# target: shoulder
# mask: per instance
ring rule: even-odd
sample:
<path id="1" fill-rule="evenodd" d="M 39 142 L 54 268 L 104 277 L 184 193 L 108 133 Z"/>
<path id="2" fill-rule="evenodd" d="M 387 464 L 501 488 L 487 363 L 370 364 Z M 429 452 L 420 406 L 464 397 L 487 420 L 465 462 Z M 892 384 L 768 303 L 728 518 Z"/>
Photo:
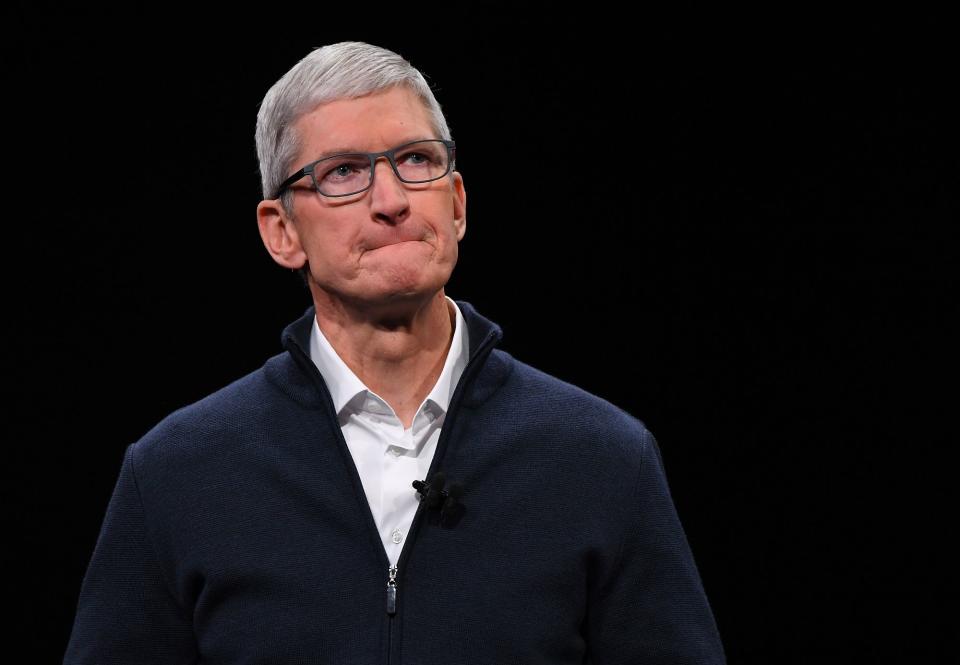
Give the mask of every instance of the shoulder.
<path id="1" fill-rule="evenodd" d="M 506 389 L 526 408 L 540 410 L 552 415 L 562 413 L 579 426 L 613 428 L 619 430 L 627 430 L 636 435 L 647 436 L 649 432 L 642 421 L 622 408 L 595 394 L 514 358 L 509 357 L 513 368 Z M 498 352 L 508 357 L 506 353 Z"/>
<path id="2" fill-rule="evenodd" d="M 508 378 L 501 387 L 499 396 L 517 415 L 517 419 L 525 429 L 534 429 L 556 439 L 572 441 L 607 458 L 612 463 L 633 465 L 657 448 L 655 439 L 642 420 L 613 403 L 578 386 L 516 359 L 505 352 L 496 350 L 502 361 L 512 365 Z"/>
<path id="3" fill-rule="evenodd" d="M 253 430 L 269 419 L 269 415 L 290 400 L 267 378 L 267 369 L 278 360 L 279 356 L 271 359 L 262 367 L 238 379 L 195 402 L 175 410 L 153 427 L 131 447 L 131 459 L 137 471 L 181 468 L 208 460 L 223 459 L 224 449 L 238 446 L 242 440 L 251 436 Z"/>

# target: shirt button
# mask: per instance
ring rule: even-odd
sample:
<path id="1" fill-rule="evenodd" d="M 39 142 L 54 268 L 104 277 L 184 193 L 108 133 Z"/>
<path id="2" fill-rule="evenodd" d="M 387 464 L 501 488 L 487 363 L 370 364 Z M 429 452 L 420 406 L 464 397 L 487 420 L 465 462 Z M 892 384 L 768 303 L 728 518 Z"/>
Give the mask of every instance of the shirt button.
<path id="1" fill-rule="evenodd" d="M 395 529 L 392 533 L 392 542 L 395 544 L 400 544 L 403 538 L 403 535 L 400 529 Z"/>
<path id="2" fill-rule="evenodd" d="M 393 456 L 394 457 L 399 457 L 401 454 L 400 448 L 392 447 L 389 450 L 389 454 Z"/>

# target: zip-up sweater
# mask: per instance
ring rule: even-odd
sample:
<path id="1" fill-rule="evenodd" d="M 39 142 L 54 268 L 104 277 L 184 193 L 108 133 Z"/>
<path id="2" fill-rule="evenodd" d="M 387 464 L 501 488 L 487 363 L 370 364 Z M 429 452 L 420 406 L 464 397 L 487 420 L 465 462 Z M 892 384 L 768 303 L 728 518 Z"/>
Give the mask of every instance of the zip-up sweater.
<path id="1" fill-rule="evenodd" d="M 284 351 L 248 375 L 196 403 L 176 411 L 128 448 L 81 591 L 65 664 L 166 664 L 507 665 L 723 663 L 719 635 L 669 492 L 656 442 L 640 421 L 602 399 L 532 368 L 497 348 L 502 332 L 465 302 L 458 302 L 468 326 L 471 357 L 453 396 L 427 480 L 439 471 L 464 489 L 457 508 L 446 515 L 422 500 L 393 574 L 356 469 L 341 432 L 330 395 L 308 352 L 313 307 L 282 332 Z"/>

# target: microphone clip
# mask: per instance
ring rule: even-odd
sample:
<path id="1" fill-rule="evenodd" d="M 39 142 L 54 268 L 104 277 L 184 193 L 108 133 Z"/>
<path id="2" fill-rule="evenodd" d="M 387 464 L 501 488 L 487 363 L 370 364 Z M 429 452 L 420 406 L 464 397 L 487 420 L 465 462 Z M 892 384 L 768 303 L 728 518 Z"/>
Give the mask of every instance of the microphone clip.
<path id="1" fill-rule="evenodd" d="M 425 506 L 427 510 L 434 510 L 439 509 L 439 519 L 441 526 L 453 526 L 459 519 L 464 510 L 460 499 L 463 495 L 463 486 L 458 483 L 451 483 L 447 488 L 445 474 L 441 471 L 437 471 L 430 481 L 415 480 L 412 484 L 417 491 L 420 500 Z"/>

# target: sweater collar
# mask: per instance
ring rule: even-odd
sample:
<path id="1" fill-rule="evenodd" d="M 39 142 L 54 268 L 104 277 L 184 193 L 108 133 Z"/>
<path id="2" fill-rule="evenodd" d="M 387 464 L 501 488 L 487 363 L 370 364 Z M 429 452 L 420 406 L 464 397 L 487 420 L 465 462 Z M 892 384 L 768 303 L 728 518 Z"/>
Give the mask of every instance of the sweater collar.
<path id="1" fill-rule="evenodd" d="M 265 368 L 269 380 L 298 402 L 310 408 L 320 408 L 326 400 L 332 405 L 332 398 L 316 366 L 310 358 L 310 337 L 315 316 L 315 309 L 311 304 L 299 318 L 288 325 L 281 334 L 281 344 L 287 353 L 276 356 L 268 362 Z M 471 381 L 471 388 L 464 398 L 466 404 L 478 403 L 484 400 L 500 386 L 512 369 L 512 358 L 502 352 L 489 358 L 492 349 L 499 344 L 503 334 L 501 327 L 479 314 L 473 306 L 465 301 L 454 301 L 463 317 L 469 342 L 469 360 L 460 383 Z M 478 365 L 484 365 L 480 372 Z"/>

